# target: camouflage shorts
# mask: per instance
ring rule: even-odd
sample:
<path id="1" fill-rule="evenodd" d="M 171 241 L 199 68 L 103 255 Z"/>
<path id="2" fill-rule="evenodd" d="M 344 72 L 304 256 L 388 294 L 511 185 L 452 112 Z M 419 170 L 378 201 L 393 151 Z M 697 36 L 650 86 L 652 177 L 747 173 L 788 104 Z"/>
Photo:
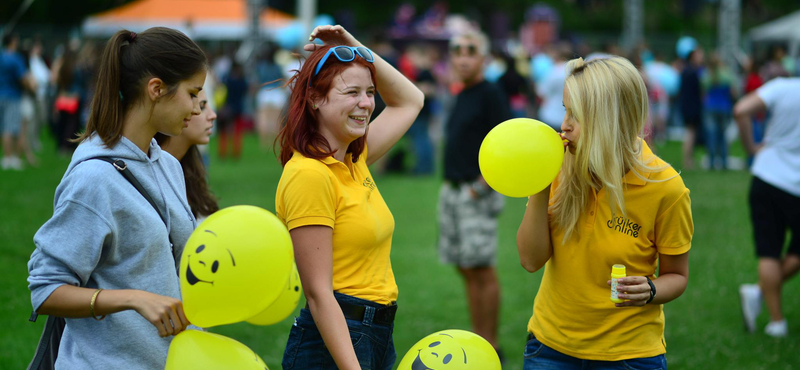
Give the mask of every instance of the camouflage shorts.
<path id="1" fill-rule="evenodd" d="M 439 202 L 439 235 L 438 248 L 441 262 L 467 268 L 490 266 L 494 265 L 497 246 L 497 217 L 502 210 L 504 203 L 504 197 L 498 193 L 491 191 L 475 200 L 472 196 L 472 183 L 465 183 L 455 187 L 446 182 L 441 188 Z"/>

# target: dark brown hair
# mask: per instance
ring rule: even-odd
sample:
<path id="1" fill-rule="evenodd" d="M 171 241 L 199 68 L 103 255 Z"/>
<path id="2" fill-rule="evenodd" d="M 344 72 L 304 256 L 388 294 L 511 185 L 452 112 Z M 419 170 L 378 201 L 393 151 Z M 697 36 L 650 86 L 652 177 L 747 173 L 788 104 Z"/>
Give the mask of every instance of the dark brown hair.
<path id="1" fill-rule="evenodd" d="M 368 69 L 373 82 L 377 85 L 376 70 L 373 64 L 358 56 L 351 62 L 342 62 L 332 55 L 328 58 L 317 76 L 313 74 L 320 60 L 332 46 L 326 46 L 317 50 L 310 55 L 299 71 L 294 74 L 286 84 L 292 90 L 285 119 L 285 124 L 276 140 L 280 142 L 280 159 L 283 166 L 291 159 L 293 152 L 297 151 L 307 158 L 322 159 L 334 154 L 328 142 L 319 130 L 317 111 L 312 108 L 315 100 L 326 97 L 333 86 L 334 79 L 346 69 L 355 65 L 362 66 Z M 349 144 L 346 153 L 352 153 L 352 161 L 356 162 L 366 146 L 366 134 Z"/>
<path id="2" fill-rule="evenodd" d="M 194 42 L 181 32 L 169 28 L 155 27 L 138 34 L 125 30 L 118 31 L 107 43 L 100 63 L 95 92 L 87 125 L 86 130 L 76 141 L 82 141 L 97 132 L 107 147 L 111 147 L 120 140 L 123 129 L 123 119 L 127 110 L 144 98 L 144 86 L 150 78 L 159 77 L 168 88 L 167 97 L 175 93 L 180 82 L 188 79 L 207 68 L 207 61 L 204 53 Z"/>
<path id="3" fill-rule="evenodd" d="M 206 169 L 199 150 L 196 145 L 191 145 L 180 161 L 185 180 L 187 199 L 193 213 L 196 218 L 200 216 L 208 216 L 220 209 L 216 198 L 208 186 Z M 155 138 L 158 144 L 162 147 L 171 137 L 160 133 L 156 133 Z"/>

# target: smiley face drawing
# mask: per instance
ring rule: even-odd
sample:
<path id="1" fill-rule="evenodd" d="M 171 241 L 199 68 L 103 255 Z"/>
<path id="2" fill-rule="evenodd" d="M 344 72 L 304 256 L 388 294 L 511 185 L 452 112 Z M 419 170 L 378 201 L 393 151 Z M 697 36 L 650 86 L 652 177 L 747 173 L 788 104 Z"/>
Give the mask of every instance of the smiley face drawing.
<path id="1" fill-rule="evenodd" d="M 425 348 L 418 350 L 418 354 L 411 365 L 411 370 L 435 370 L 449 368 L 450 363 L 455 360 L 454 366 L 463 362 L 464 365 L 468 365 L 468 360 L 465 349 L 459 346 L 457 342 L 454 340 L 453 336 L 445 333 L 438 333 L 446 338 L 441 338 L 433 337 L 434 341 Z"/>
<path id="2" fill-rule="evenodd" d="M 291 239 L 286 228 L 278 218 L 266 210 L 252 206 L 234 206 L 218 211 L 206 219 L 192 234 L 186 243 L 181 257 L 179 270 L 181 291 L 185 313 L 190 322 L 201 327 L 210 327 L 244 321 L 267 308 L 283 291 L 290 277 L 294 263 Z"/>
<path id="3" fill-rule="evenodd" d="M 495 349 L 483 338 L 469 331 L 450 329 L 434 333 L 417 342 L 406 354 L 398 366 L 397 370 L 501 370 L 501 365 Z"/>
<path id="4" fill-rule="evenodd" d="M 202 244 L 195 249 L 194 254 L 185 254 L 188 261 L 185 273 L 185 277 L 190 286 L 199 283 L 205 283 L 213 285 L 213 277 L 219 270 L 221 265 L 220 260 L 222 258 L 222 264 L 226 264 L 230 262 L 232 267 L 236 267 L 235 259 L 232 252 L 229 249 L 225 248 L 229 256 L 220 257 L 220 248 L 206 248 L 206 244 Z M 215 237 L 217 236 L 212 230 L 203 230 Z M 192 269 L 193 262 L 191 257 L 195 257 L 194 261 L 195 269 Z M 207 280 L 199 278 L 197 274 L 204 276 Z"/>

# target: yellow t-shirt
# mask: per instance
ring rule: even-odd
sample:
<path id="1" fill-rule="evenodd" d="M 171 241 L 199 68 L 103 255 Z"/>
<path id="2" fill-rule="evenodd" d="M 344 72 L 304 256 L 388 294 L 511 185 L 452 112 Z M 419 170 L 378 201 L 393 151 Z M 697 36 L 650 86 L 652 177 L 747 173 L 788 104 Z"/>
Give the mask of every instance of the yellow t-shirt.
<path id="1" fill-rule="evenodd" d="M 290 230 L 298 227 L 312 225 L 324 225 L 333 228 L 333 291 L 383 304 L 389 304 L 397 300 L 398 291 L 390 261 L 391 242 L 395 224 L 394 219 L 375 183 L 366 164 L 367 149 L 354 164 L 351 154 L 347 154 L 344 163 L 330 157 L 320 160 L 305 157 L 296 150 L 284 169 L 276 194 L 276 214 Z"/>
<path id="2" fill-rule="evenodd" d="M 661 182 L 644 181 L 630 171 L 624 178 L 624 199 L 627 215 L 612 215 L 604 189 L 594 193 L 580 219 L 573 237 L 562 245 L 564 233 L 550 224 L 553 255 L 546 264 L 542 281 L 534 302 L 533 313 L 527 328 L 544 344 L 569 356 L 590 360 L 617 361 L 627 359 L 657 356 L 666 352 L 664 336 L 664 316 L 662 305 L 649 304 L 642 307 L 616 307 L 610 300 L 610 288 L 607 284 L 613 264 L 624 264 L 627 268 L 627 276 L 647 276 L 655 280 L 658 254 L 677 255 L 688 252 L 691 246 L 693 227 L 689 191 L 672 166 L 659 172 L 642 174 L 648 179 L 655 180 L 671 179 Z M 642 140 L 645 163 L 654 154 Z M 648 165 L 652 167 L 664 166 L 665 162 L 657 157 Z M 558 185 L 555 181 L 551 189 L 551 199 Z"/>

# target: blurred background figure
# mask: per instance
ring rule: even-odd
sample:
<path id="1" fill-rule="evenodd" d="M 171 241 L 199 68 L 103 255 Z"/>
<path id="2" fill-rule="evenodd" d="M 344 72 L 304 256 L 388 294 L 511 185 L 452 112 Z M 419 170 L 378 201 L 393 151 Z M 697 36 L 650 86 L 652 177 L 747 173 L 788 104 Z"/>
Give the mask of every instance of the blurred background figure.
<path id="1" fill-rule="evenodd" d="M 750 212 L 758 264 L 758 284 L 742 284 L 739 289 L 745 326 L 750 333 L 756 331 L 756 320 L 762 309 L 762 296 L 769 312 L 770 320 L 764 330 L 767 335 L 774 337 L 785 337 L 788 333 L 788 325 L 782 311 L 782 288 L 800 269 L 800 169 L 797 165 L 800 159 L 800 78 L 776 78 L 743 98 L 735 105 L 734 112 L 745 150 L 756 157 L 750 171 L 753 176 L 749 196 Z M 766 110 L 769 117 L 763 143 L 755 144 L 752 138 L 751 124 L 753 115 Z M 791 240 L 785 254 L 784 249 L 787 231 L 791 231 Z"/>
<path id="2" fill-rule="evenodd" d="M 1 166 L 3 170 L 11 169 L 16 170 L 22 170 L 24 166 L 20 157 L 25 146 L 19 138 L 25 139 L 20 134 L 22 122 L 21 100 L 24 90 L 34 91 L 34 82 L 30 76 L 23 57 L 17 50 L 20 38 L 14 34 L 8 34 L 3 37 L 2 44 L 3 49 L 0 55 L 0 122 L 2 126 L 2 138 L 3 154 Z"/>
<path id="3" fill-rule="evenodd" d="M 228 139 L 233 133 L 232 142 L 233 146 L 232 151 L 233 158 L 237 159 L 240 157 L 242 149 L 242 138 L 245 122 L 244 110 L 245 108 L 245 101 L 249 88 L 247 81 L 244 74 L 243 66 L 237 62 L 233 62 L 229 73 L 223 79 L 223 83 L 227 92 L 225 101 L 218 118 L 219 148 L 219 158 L 226 158 L 228 154 L 227 149 L 229 144 Z"/>
<path id="4" fill-rule="evenodd" d="M 765 64 L 760 68 L 759 73 L 764 81 L 769 81 L 778 77 L 787 77 L 791 76 L 794 69 L 794 61 L 786 55 L 784 47 L 778 44 L 776 44 L 769 47 L 769 58 Z"/>
<path id="5" fill-rule="evenodd" d="M 703 113 L 703 93 L 700 78 L 701 78 L 704 56 L 703 49 L 696 45 L 693 50 L 689 51 L 684 58 L 685 62 L 684 67 L 681 73 L 681 79 L 679 97 L 679 102 L 685 131 L 683 145 L 683 168 L 690 170 L 694 168 L 694 148 L 697 140 L 698 130 L 702 129 Z"/>
<path id="6" fill-rule="evenodd" d="M 271 143 L 270 141 L 276 137 L 280 129 L 280 115 L 287 100 L 288 96 L 288 91 L 283 87 L 285 75 L 283 69 L 276 61 L 275 56 L 279 49 L 277 45 L 273 43 L 269 43 L 264 49 L 263 56 L 257 63 L 258 89 L 256 95 L 256 106 L 257 110 L 256 121 L 256 127 L 258 132 L 260 145 L 264 149 L 269 147 Z"/>
<path id="7" fill-rule="evenodd" d="M 702 89 L 705 93 L 704 104 L 704 119 L 703 123 L 706 146 L 708 150 L 709 164 L 709 170 L 714 170 L 718 168 L 724 170 L 728 169 L 728 146 L 725 134 L 727 128 L 732 118 L 733 102 L 737 93 L 733 74 L 725 65 L 716 53 L 712 53 L 709 59 L 708 64 L 702 79 Z"/>
<path id="8" fill-rule="evenodd" d="M 47 96 L 51 78 L 51 71 L 43 57 L 43 47 L 41 42 L 38 38 L 34 41 L 30 50 L 29 59 L 29 63 L 31 75 L 35 82 L 36 86 L 34 97 L 34 118 L 31 122 L 28 132 L 28 144 L 34 151 L 38 151 L 42 149 L 40 134 L 41 128 L 45 126 L 49 121 L 51 106 L 47 104 L 48 98 Z"/>
<path id="9" fill-rule="evenodd" d="M 531 81 L 520 74 L 517 62 L 512 56 L 506 53 L 502 53 L 501 58 L 505 65 L 505 71 L 498 80 L 497 84 L 508 98 L 512 117 L 517 118 L 524 117 L 528 117 L 528 106 L 535 100 L 535 96 Z"/>
<path id="10" fill-rule="evenodd" d="M 565 69 L 567 61 L 572 53 L 570 45 L 565 42 L 560 42 L 553 48 L 549 48 L 547 52 L 554 62 L 553 66 L 539 84 L 536 85 L 536 90 L 541 102 L 539 110 L 538 119 L 559 131 L 565 112 L 562 102 L 563 92 L 563 88 L 566 77 Z"/>
<path id="11" fill-rule="evenodd" d="M 436 54 L 435 49 L 422 45 L 413 45 L 406 51 L 413 68 L 411 74 L 414 76 L 407 76 L 425 95 L 424 105 L 418 116 L 408 132 L 412 140 L 415 162 L 412 173 L 416 175 L 431 175 L 434 171 L 434 152 L 429 130 L 435 107 L 437 89 L 435 80 L 431 70 L 433 66 L 433 58 Z"/>
<path id="12" fill-rule="evenodd" d="M 78 66 L 78 56 L 73 46 L 68 46 L 60 58 L 56 60 L 53 67 L 56 89 L 54 134 L 58 151 L 62 155 L 67 156 L 77 147 L 77 143 L 70 142 L 76 135 L 80 127 L 81 98 L 82 78 Z"/>

